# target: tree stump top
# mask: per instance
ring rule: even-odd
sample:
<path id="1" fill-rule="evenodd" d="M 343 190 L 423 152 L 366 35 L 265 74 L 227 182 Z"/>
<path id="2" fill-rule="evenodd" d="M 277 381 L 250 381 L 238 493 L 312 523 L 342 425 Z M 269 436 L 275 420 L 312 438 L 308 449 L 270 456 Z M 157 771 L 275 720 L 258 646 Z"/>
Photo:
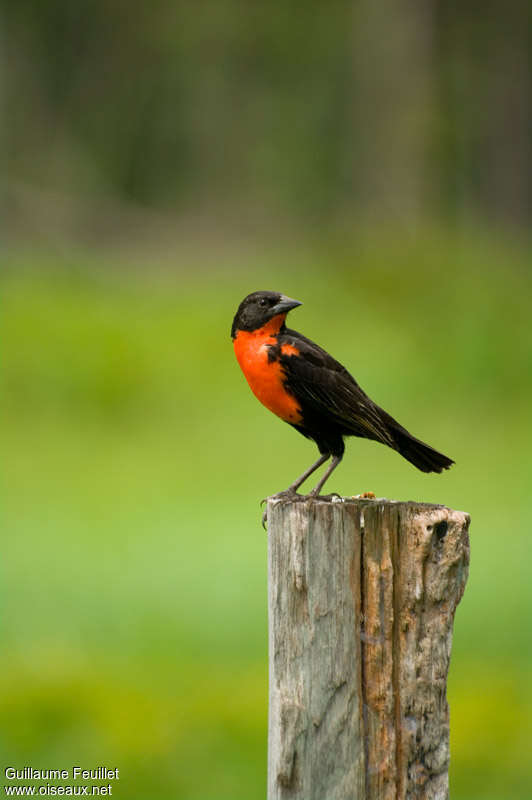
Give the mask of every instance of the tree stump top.
<path id="1" fill-rule="evenodd" d="M 268 503 L 274 506 L 280 503 L 310 504 L 335 504 L 359 506 L 365 507 L 370 506 L 396 506 L 411 510 L 419 509 L 420 511 L 445 509 L 453 513 L 464 514 L 467 519 L 471 519 L 467 512 L 457 511 L 443 504 L 438 504 L 412 500 L 405 501 L 392 499 L 381 497 L 370 498 L 356 495 L 350 496 L 340 496 L 336 494 L 322 495 L 316 498 L 303 495 L 295 494 L 287 501 L 286 497 L 275 495 L 268 497 Z"/>

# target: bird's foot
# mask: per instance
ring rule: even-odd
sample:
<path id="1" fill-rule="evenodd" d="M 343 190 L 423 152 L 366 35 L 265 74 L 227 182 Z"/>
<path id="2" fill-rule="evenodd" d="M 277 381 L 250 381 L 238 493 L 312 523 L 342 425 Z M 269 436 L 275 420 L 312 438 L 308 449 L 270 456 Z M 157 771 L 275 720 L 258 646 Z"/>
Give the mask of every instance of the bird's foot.
<path id="1" fill-rule="evenodd" d="M 343 499 L 341 495 L 335 492 L 330 493 L 326 495 L 319 495 L 319 488 L 317 492 L 315 487 L 309 494 L 304 497 L 308 498 L 312 498 L 316 499 L 320 497 L 338 501 Z"/>
<path id="2" fill-rule="evenodd" d="M 290 487 L 286 490 L 281 491 L 270 497 L 286 502 L 299 496 L 295 489 Z M 265 509 L 262 514 L 261 520 L 262 526 L 266 531 L 267 513 L 267 509 Z M 266 503 L 271 498 L 267 497 L 261 500 L 260 504 L 261 506 Z"/>

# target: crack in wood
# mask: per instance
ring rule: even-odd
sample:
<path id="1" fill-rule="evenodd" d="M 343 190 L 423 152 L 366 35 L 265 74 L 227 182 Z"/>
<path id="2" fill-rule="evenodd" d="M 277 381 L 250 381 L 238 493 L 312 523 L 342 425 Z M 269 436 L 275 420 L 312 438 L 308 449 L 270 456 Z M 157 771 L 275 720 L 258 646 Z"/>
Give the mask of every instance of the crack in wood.
<path id="1" fill-rule="evenodd" d="M 367 696 L 366 675 L 366 646 L 374 637 L 367 636 L 364 629 L 365 623 L 365 594 L 364 569 L 365 557 L 364 546 L 365 542 L 364 531 L 364 512 L 362 508 L 359 515 L 360 547 L 360 566 L 359 583 L 360 611 L 359 628 L 360 650 L 360 675 L 361 695 L 362 717 L 362 730 L 364 754 L 364 796 L 367 795 L 370 779 L 369 733 L 369 709 Z"/>

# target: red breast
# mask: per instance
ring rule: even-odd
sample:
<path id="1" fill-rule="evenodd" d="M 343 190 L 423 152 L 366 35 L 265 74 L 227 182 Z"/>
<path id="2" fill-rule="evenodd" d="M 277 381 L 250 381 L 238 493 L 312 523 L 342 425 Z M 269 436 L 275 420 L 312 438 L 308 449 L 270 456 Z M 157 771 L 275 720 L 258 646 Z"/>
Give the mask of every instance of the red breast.
<path id="1" fill-rule="evenodd" d="M 251 389 L 259 401 L 271 411 L 285 421 L 294 424 L 302 423 L 302 416 L 301 409 L 295 397 L 285 388 L 283 368 L 279 361 L 269 359 L 269 347 L 277 345 L 277 335 L 286 315 L 282 314 L 272 319 L 261 328 L 251 331 L 245 331 L 239 330 L 234 340 L 235 355 Z M 291 355 L 297 354 L 297 350 L 289 345 L 285 345 L 281 348 L 284 353 L 288 347 Z"/>

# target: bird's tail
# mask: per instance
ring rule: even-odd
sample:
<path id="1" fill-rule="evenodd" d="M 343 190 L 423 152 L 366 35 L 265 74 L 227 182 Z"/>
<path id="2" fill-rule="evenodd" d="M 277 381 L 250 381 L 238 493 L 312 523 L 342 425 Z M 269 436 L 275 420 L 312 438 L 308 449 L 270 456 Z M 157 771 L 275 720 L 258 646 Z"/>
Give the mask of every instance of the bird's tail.
<path id="1" fill-rule="evenodd" d="M 396 423 L 388 429 L 393 438 L 399 453 L 406 459 L 420 470 L 424 472 L 435 472 L 440 473 L 445 469 L 450 468 L 454 463 L 454 461 L 413 436 L 405 429 Z"/>

